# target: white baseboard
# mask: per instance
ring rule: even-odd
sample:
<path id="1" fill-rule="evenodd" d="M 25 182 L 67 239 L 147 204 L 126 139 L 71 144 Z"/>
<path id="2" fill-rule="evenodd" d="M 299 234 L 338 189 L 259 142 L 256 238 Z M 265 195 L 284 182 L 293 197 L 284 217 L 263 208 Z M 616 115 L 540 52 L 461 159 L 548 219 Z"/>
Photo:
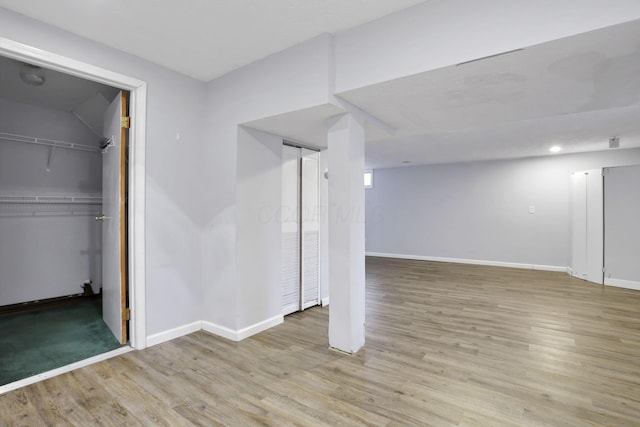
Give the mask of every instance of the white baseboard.
<path id="1" fill-rule="evenodd" d="M 192 323 L 184 325 L 165 331 L 151 335 L 147 337 L 147 347 L 148 347 L 168 341 L 198 331 L 202 329 L 202 321 L 197 321 Z"/>
<path id="2" fill-rule="evenodd" d="M 214 334 L 233 341 L 238 341 L 237 336 L 237 331 L 231 329 L 226 327 L 215 324 L 211 322 L 206 321 L 202 321 L 202 329 L 207 332 Z"/>
<path id="3" fill-rule="evenodd" d="M 326 297 L 321 299 L 321 303 L 322 307 L 328 306 L 329 304 L 329 297 Z"/>
<path id="4" fill-rule="evenodd" d="M 611 278 L 605 278 L 604 283 L 607 286 L 617 287 L 635 290 L 640 290 L 640 282 Z"/>
<path id="5" fill-rule="evenodd" d="M 71 364 L 42 373 L 17 381 L 4 385 L 0 386 L 0 395 L 4 394 L 22 387 L 54 377 L 80 368 L 118 356 L 134 350 L 131 346 L 125 346 L 115 350 L 88 358 Z"/>
<path id="6" fill-rule="evenodd" d="M 239 341 L 249 337 L 265 330 L 283 323 L 284 321 L 284 315 L 280 314 L 267 319 L 245 328 L 243 328 L 237 331 L 238 337 L 237 341 Z"/>
<path id="7" fill-rule="evenodd" d="M 403 259 L 455 263 L 491 266 L 513 268 L 528 269 L 549 271 L 566 272 L 568 267 L 543 265 L 518 263 L 482 260 L 439 257 L 399 254 L 366 252 L 365 256 Z"/>
<path id="8" fill-rule="evenodd" d="M 237 330 L 235 330 L 209 322 L 205 321 L 202 322 L 202 329 L 206 331 L 230 340 L 236 341 L 240 341 L 265 330 L 283 323 L 284 319 L 284 315 L 280 314 L 244 328 Z"/>

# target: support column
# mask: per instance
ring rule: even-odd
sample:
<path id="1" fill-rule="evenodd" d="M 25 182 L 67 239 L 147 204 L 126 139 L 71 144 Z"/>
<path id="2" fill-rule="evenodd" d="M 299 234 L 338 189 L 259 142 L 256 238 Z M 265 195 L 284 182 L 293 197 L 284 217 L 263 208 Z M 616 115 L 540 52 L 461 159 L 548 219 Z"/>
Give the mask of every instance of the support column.
<path id="1" fill-rule="evenodd" d="M 329 346 L 345 352 L 356 353 L 365 343 L 365 224 L 364 220 L 365 206 L 363 177 L 364 163 L 364 124 L 348 113 L 334 119 L 328 131 L 329 207 L 329 293 L 330 297 L 329 338 Z"/>

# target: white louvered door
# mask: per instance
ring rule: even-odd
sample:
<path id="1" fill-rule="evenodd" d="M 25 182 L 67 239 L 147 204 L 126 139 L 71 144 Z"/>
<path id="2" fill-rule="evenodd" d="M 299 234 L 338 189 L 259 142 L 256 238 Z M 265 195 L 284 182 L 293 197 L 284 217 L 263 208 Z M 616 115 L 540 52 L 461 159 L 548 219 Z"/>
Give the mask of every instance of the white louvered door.
<path id="1" fill-rule="evenodd" d="M 283 314 L 286 315 L 319 304 L 320 298 L 319 253 L 319 154 L 314 151 L 283 145 L 282 179 L 281 233 L 282 245 L 282 296 Z"/>
<path id="2" fill-rule="evenodd" d="M 282 180 L 281 229 L 281 240 L 282 250 L 281 257 L 282 293 L 283 315 L 287 315 L 300 309 L 300 269 L 301 265 L 300 240 L 300 149 L 283 145 Z"/>
<path id="3" fill-rule="evenodd" d="M 319 301 L 319 189 L 319 153 L 311 150 L 302 149 L 302 187 L 301 191 L 302 223 L 302 254 L 301 258 L 302 264 L 301 276 L 302 280 L 302 309 L 317 305 Z"/>

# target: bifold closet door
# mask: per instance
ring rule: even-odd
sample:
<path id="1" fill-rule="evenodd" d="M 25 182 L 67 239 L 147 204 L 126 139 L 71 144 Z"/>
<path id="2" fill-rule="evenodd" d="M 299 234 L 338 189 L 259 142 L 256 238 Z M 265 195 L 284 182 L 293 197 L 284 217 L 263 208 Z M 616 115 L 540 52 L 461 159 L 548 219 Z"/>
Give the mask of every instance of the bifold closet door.
<path id="1" fill-rule="evenodd" d="M 609 285 L 635 289 L 640 289 L 640 165 L 604 169 L 604 180 L 605 258 L 605 284 Z"/>
<path id="2" fill-rule="evenodd" d="M 319 242 L 320 236 L 319 223 L 319 153 L 311 150 L 302 149 L 302 178 L 301 182 L 302 234 L 302 258 L 302 270 L 301 274 L 302 280 L 302 310 L 319 304 L 320 289 L 319 270 Z"/>
<path id="3" fill-rule="evenodd" d="M 572 243 L 571 272 L 574 277 L 597 283 L 603 284 L 603 253 L 604 249 L 603 234 L 603 192 L 602 169 L 597 169 L 572 173 L 571 180 L 572 200 L 571 204 L 572 214 Z"/>
<path id="4" fill-rule="evenodd" d="M 301 265 L 300 236 L 300 149 L 283 145 L 282 178 L 281 231 L 281 252 L 282 295 L 283 315 L 287 315 L 300 309 L 300 272 Z"/>

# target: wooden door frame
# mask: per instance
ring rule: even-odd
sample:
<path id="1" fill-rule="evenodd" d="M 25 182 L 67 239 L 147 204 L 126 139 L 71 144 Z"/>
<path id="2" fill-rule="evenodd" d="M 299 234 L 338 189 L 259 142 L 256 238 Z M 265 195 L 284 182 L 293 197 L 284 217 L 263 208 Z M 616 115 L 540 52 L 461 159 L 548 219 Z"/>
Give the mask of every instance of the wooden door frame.
<path id="1" fill-rule="evenodd" d="M 130 93 L 129 107 L 131 119 L 131 126 L 129 134 L 129 202 L 127 216 L 129 231 L 128 246 L 129 280 L 129 302 L 131 310 L 130 331 L 130 346 L 136 349 L 145 349 L 147 344 L 146 333 L 145 273 L 145 175 L 146 111 L 147 83 L 143 81 L 83 62 L 8 39 L 0 37 L 0 55 L 107 85 L 125 90 Z"/>

